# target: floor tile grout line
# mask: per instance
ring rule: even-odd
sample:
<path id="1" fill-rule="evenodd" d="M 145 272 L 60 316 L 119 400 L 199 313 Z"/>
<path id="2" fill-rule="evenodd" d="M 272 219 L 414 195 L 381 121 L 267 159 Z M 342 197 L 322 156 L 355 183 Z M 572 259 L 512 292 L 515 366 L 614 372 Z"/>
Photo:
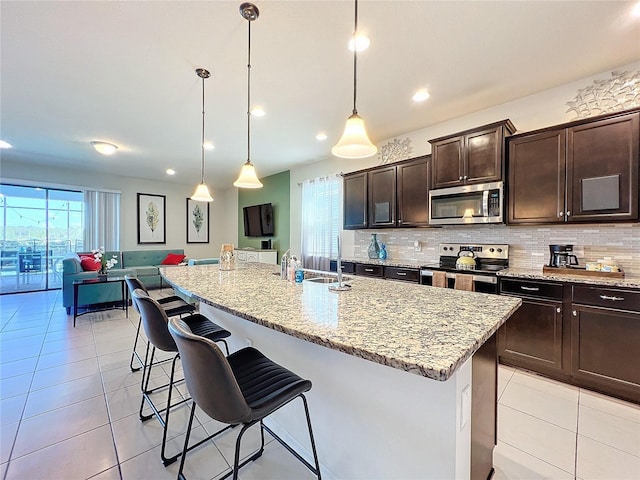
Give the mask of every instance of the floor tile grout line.
<path id="1" fill-rule="evenodd" d="M 578 391 L 577 406 L 576 424 L 575 435 L 575 445 L 574 468 L 574 480 L 577 480 L 578 476 L 577 477 L 578 463 L 578 439 L 579 435 L 580 415 L 580 406 L 581 408 L 580 402 L 581 390 Z"/>
<path id="2" fill-rule="evenodd" d="M 511 447 L 519 451 L 544 463 L 564 472 L 571 475 L 571 472 L 568 471 L 559 466 L 549 462 L 549 461 L 539 457 L 531 453 L 521 449 L 517 446 L 500 439 L 498 439 L 499 443 L 502 443 Z M 574 475 L 574 480 L 575 480 L 575 473 Z"/>

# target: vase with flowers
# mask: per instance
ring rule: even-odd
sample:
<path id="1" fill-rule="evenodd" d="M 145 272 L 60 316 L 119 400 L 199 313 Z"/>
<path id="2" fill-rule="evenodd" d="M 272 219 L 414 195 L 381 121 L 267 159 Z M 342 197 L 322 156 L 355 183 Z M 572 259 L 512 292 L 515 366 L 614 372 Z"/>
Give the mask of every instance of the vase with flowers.
<path id="1" fill-rule="evenodd" d="M 106 256 L 104 247 L 99 247 L 101 248 L 92 251 L 96 263 L 100 263 L 100 267 L 97 272 L 98 278 L 105 281 L 108 275 L 108 270 L 115 266 L 118 262 L 115 254 L 108 260 Z"/>

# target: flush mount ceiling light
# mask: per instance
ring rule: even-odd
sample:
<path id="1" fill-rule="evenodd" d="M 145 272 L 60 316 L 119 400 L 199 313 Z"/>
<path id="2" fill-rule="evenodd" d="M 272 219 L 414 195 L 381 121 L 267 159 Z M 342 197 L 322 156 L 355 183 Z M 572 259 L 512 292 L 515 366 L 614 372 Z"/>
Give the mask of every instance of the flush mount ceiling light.
<path id="1" fill-rule="evenodd" d="M 247 160 L 242 168 L 239 176 L 233 185 L 239 188 L 261 188 L 263 185 L 258 178 L 254 167 L 250 159 L 250 136 L 251 114 L 250 104 L 251 66 L 251 23 L 257 19 L 259 15 L 259 11 L 257 7 L 250 3 L 243 3 L 240 7 L 240 12 L 243 18 L 248 21 L 248 51 L 247 74 Z"/>
<path id="2" fill-rule="evenodd" d="M 6 141 L 0 140 L 0 149 L 5 149 L 12 148 L 12 145 Z"/>
<path id="3" fill-rule="evenodd" d="M 118 148 L 116 145 L 110 143 L 99 141 L 92 141 L 91 144 L 96 151 L 104 155 L 110 155 L 116 152 Z"/>
<path id="4" fill-rule="evenodd" d="M 261 117 L 266 115 L 266 113 L 262 107 L 257 106 L 250 110 L 252 115 L 257 117 Z"/>
<path id="5" fill-rule="evenodd" d="M 315 138 L 319 141 L 323 141 L 327 139 L 328 138 L 326 134 L 327 133 L 321 132 L 317 134 Z"/>
<path id="6" fill-rule="evenodd" d="M 369 157 L 377 153 L 377 147 L 371 143 L 367 135 L 363 119 L 358 114 L 356 105 L 357 95 L 357 48 L 354 48 L 353 53 L 354 60 L 353 105 L 352 115 L 347 120 L 344 132 L 340 140 L 331 150 L 332 154 L 341 158 L 356 159 Z M 358 1 L 355 0 L 355 17 L 354 24 L 353 41 L 356 42 L 357 35 L 358 15 Z"/>
<path id="7" fill-rule="evenodd" d="M 205 79 L 210 77 L 210 73 L 207 69 L 198 68 L 195 72 L 202 80 L 202 131 L 201 152 L 201 183 L 197 186 L 195 191 L 191 198 L 192 200 L 197 201 L 210 202 L 214 200 L 210 194 L 207 186 L 205 182 L 205 178 L 204 174 L 205 170 L 205 142 L 204 138 L 205 134 L 205 88 L 204 83 Z"/>
<path id="8" fill-rule="evenodd" d="M 174 169 L 170 168 L 169 167 L 166 171 L 167 176 L 168 175 L 172 175 L 171 176 L 176 174 L 176 171 Z"/>
<path id="9" fill-rule="evenodd" d="M 412 96 L 412 100 L 415 102 L 421 102 L 425 101 L 430 97 L 430 93 L 425 89 L 420 89 Z"/>

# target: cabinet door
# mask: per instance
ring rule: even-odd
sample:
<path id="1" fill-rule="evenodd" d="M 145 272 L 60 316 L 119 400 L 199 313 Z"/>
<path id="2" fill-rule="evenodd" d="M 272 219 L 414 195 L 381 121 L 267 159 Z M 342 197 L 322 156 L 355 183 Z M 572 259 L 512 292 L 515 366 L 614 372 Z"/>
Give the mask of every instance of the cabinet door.
<path id="1" fill-rule="evenodd" d="M 513 224 L 542 223 L 551 223 L 564 222 L 565 184 L 565 129 L 517 138 L 509 139 L 508 181 L 508 223 Z"/>
<path id="2" fill-rule="evenodd" d="M 463 174 L 462 165 L 463 159 L 464 137 L 459 136 L 432 143 L 432 188 L 438 188 L 449 187 L 463 184 Z"/>
<path id="3" fill-rule="evenodd" d="M 503 140 L 502 127 L 490 129 L 465 135 L 465 145 L 463 180 L 465 184 L 469 184 L 484 183 L 502 180 L 503 157 Z"/>
<path id="4" fill-rule="evenodd" d="M 354 174 L 348 174 L 344 176 L 344 191 L 343 195 L 344 201 L 343 205 L 344 223 L 344 229 L 362 229 L 368 227 L 367 210 L 368 177 L 366 172 Z"/>
<path id="5" fill-rule="evenodd" d="M 562 367 L 562 303 L 548 300 L 524 299 L 522 305 L 507 321 L 499 330 L 499 355 L 504 358 L 514 360 L 518 366 L 531 367 L 534 371 L 538 366 L 560 371 Z"/>
<path id="6" fill-rule="evenodd" d="M 638 196 L 639 128 L 640 113 L 630 114 L 579 125 L 568 129 L 567 138 L 567 221 L 629 221 L 638 219 Z"/>
<path id="7" fill-rule="evenodd" d="M 638 356 L 638 347 L 640 343 L 640 314 L 604 308 L 583 306 L 574 304 L 572 308 L 572 356 L 571 373 L 575 379 L 589 382 L 598 386 L 604 391 L 611 388 L 628 392 L 630 398 L 640 401 L 640 360 Z"/>
<path id="8" fill-rule="evenodd" d="M 369 228 L 382 227 L 392 227 L 396 225 L 396 166 L 390 166 L 385 168 L 379 168 L 368 172 L 368 179 L 369 183 L 368 190 L 368 209 L 369 213 L 368 224 Z"/>
<path id="9" fill-rule="evenodd" d="M 428 199 L 429 183 L 429 169 L 428 156 L 413 161 L 397 165 L 397 184 L 398 212 L 397 225 L 400 227 L 409 227 L 428 226 L 428 213 L 429 203 Z"/>

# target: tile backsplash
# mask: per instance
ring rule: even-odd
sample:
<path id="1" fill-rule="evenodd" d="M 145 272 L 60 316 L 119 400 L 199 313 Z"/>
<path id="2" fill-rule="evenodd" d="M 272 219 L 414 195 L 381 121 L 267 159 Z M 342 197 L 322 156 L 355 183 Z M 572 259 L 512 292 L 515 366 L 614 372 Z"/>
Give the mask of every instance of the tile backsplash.
<path id="1" fill-rule="evenodd" d="M 509 244 L 510 267 L 541 269 L 549 260 L 549 244 L 572 244 L 580 264 L 605 258 L 610 259 L 621 266 L 628 275 L 640 276 L 640 224 L 599 224 L 595 225 L 521 226 L 492 225 L 470 226 L 449 226 L 438 228 L 362 230 L 356 231 L 354 237 L 354 258 L 368 259 L 367 250 L 372 233 L 376 233 L 378 240 L 387 244 L 388 259 L 413 261 L 426 264 L 438 263 L 438 247 L 439 243 L 450 243 Z M 421 251 L 414 251 L 414 241 L 420 241 Z"/>

